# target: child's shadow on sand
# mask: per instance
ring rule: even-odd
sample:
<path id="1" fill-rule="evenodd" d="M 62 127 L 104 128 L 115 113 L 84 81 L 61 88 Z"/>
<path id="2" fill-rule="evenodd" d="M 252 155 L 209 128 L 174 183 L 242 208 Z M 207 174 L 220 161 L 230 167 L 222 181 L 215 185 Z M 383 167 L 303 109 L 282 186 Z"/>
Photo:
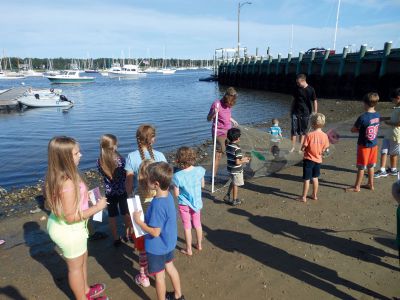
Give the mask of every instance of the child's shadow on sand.
<path id="1" fill-rule="evenodd" d="M 111 245 L 110 240 L 106 239 L 95 243 L 89 243 L 89 254 L 95 258 L 100 266 L 103 268 L 112 279 L 119 278 L 141 299 L 152 300 L 135 282 L 135 275 L 139 273 L 138 270 L 133 268 L 133 261 L 138 262 L 138 256 L 134 253 L 134 249 L 123 243 L 117 248 Z M 154 280 L 150 278 L 151 285 L 155 286 Z"/>
<path id="2" fill-rule="evenodd" d="M 234 214 L 247 217 L 250 222 L 262 229 L 276 235 L 280 235 L 306 243 L 323 246 L 344 255 L 382 266 L 395 271 L 400 271 L 397 267 L 393 266 L 382 261 L 381 258 L 388 256 L 389 257 L 396 258 L 397 257 L 378 248 L 355 241 L 329 234 L 330 233 L 335 233 L 335 231 L 327 229 L 320 229 L 301 225 L 293 221 L 267 216 L 260 216 L 254 215 L 244 210 L 236 208 L 233 208 L 228 211 Z"/>
<path id="3" fill-rule="evenodd" d="M 26 222 L 23 226 L 25 243 L 29 248 L 30 256 L 44 266 L 52 276 L 55 284 L 70 300 L 74 297 L 68 283 L 68 272 L 66 263 L 55 250 L 55 244 L 51 240 L 47 232 L 41 229 L 39 223 L 30 221 L 32 222 Z"/>
<path id="4" fill-rule="evenodd" d="M 379 299 L 390 299 L 382 295 L 357 284 L 347 280 L 339 276 L 336 271 L 293 255 L 281 249 L 255 239 L 251 235 L 234 231 L 217 229 L 213 230 L 203 224 L 203 228 L 207 235 L 207 239 L 216 246 L 228 252 L 237 252 L 247 256 L 269 267 L 293 277 L 300 281 L 322 290 L 340 299 L 356 299 L 356 298 L 337 288 L 336 285 L 345 287 L 349 289 L 355 290 Z"/>

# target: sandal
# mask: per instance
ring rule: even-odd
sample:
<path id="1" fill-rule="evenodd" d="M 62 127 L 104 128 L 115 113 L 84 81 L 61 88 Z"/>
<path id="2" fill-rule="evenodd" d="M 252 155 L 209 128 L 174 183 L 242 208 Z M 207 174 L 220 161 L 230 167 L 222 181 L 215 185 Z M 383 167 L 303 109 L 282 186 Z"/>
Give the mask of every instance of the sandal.
<path id="1" fill-rule="evenodd" d="M 0 245 L 1 245 L 5 243 L 5 240 L 0 239 Z"/>

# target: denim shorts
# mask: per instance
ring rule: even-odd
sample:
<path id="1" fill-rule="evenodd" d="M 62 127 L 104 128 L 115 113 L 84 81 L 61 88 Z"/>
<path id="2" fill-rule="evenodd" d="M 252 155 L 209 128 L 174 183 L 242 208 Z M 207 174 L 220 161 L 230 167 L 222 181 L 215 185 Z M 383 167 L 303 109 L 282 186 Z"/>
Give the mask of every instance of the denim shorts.
<path id="1" fill-rule="evenodd" d="M 305 180 L 309 180 L 313 178 L 318 178 L 320 175 L 320 165 L 322 164 L 309 160 L 305 159 L 304 161 L 303 159 L 303 179 Z"/>
<path id="2" fill-rule="evenodd" d="M 148 271 L 149 275 L 154 275 L 162 271 L 164 271 L 165 267 L 166 264 L 174 260 L 174 250 L 172 250 L 172 251 L 166 254 L 162 255 L 157 255 L 146 252 L 146 254 L 148 262 Z"/>

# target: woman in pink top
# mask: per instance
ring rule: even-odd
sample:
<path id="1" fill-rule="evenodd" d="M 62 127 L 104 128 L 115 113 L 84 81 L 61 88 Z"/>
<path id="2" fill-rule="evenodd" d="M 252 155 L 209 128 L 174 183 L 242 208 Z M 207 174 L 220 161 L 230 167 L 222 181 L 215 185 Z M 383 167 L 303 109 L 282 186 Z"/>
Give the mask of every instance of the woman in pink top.
<path id="1" fill-rule="evenodd" d="M 225 141 L 227 137 L 227 131 L 233 126 L 237 128 L 238 124 L 231 116 L 231 108 L 236 104 L 237 94 L 236 90 L 232 87 L 229 87 L 226 91 L 222 99 L 214 101 L 211 107 L 207 117 L 207 121 L 212 121 L 212 137 L 214 140 L 215 124 L 215 116 L 218 111 L 217 130 L 217 142 L 215 162 L 215 172 L 214 176 L 217 174 L 219 162 L 222 156 L 225 152 Z"/>
<path id="2" fill-rule="evenodd" d="M 96 213 L 104 209 L 107 205 L 105 196 L 101 198 L 96 205 L 89 207 L 88 194 L 88 190 L 80 175 L 77 167 L 81 157 L 80 149 L 78 144 L 74 139 L 63 136 L 61 137 L 55 137 L 49 142 L 48 149 L 48 167 L 45 184 L 46 205 L 51 211 L 47 225 L 47 229 L 52 240 L 61 250 L 66 261 L 68 269 L 68 281 L 76 299 L 82 300 L 93 299 L 104 300 L 109 299 L 105 296 L 99 296 L 105 289 L 105 284 L 96 284 L 89 287 L 87 279 L 87 243 L 88 233 L 86 225 L 89 218 Z"/>

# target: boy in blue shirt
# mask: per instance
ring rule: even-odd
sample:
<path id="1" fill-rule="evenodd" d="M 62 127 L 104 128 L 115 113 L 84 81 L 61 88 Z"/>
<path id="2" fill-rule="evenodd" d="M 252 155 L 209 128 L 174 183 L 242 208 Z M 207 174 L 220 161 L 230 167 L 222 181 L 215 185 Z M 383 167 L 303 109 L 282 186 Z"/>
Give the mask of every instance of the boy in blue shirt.
<path id="1" fill-rule="evenodd" d="M 272 139 L 275 140 L 279 141 L 282 137 L 282 131 L 280 127 L 279 128 L 279 123 L 278 119 L 274 118 L 273 120 L 272 118 L 272 125 L 274 126 L 270 127 L 270 128 L 268 132 L 269 133 L 272 135 Z"/>
<path id="2" fill-rule="evenodd" d="M 148 168 L 148 176 L 149 188 L 156 191 L 156 195 L 152 201 L 146 213 L 144 223 L 140 218 L 141 212 L 134 212 L 134 220 L 142 229 L 148 233 L 145 237 L 145 248 L 148 261 L 148 269 L 149 275 L 154 275 L 156 283 L 156 291 L 158 300 L 184 300 L 181 290 L 179 274 L 173 263 L 174 255 L 174 251 L 177 241 L 177 232 L 176 211 L 173 198 L 169 191 L 173 175 L 173 169 L 167 162 L 157 162 L 152 164 Z M 171 280 L 172 284 L 175 291 L 166 293 L 165 272 L 166 271 Z"/>

